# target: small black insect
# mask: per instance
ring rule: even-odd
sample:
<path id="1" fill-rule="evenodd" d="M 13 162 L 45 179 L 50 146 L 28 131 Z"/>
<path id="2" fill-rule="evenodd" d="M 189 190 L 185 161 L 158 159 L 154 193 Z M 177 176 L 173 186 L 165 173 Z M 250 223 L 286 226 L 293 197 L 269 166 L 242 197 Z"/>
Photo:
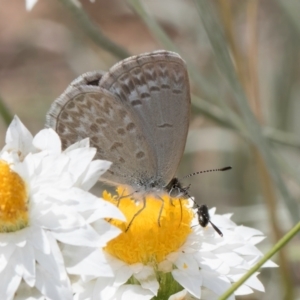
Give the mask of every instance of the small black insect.
<path id="1" fill-rule="evenodd" d="M 210 223 L 211 225 L 218 234 L 222 237 L 223 237 L 223 234 L 219 228 L 211 222 L 209 214 L 208 208 L 206 205 L 202 205 L 198 206 L 197 204 L 197 210 L 198 220 L 199 224 L 203 227 L 205 227 Z"/>
<path id="2" fill-rule="evenodd" d="M 171 197 L 184 198 L 188 198 L 192 199 L 188 192 L 190 185 L 186 187 L 182 186 L 182 185 L 178 178 L 173 178 L 167 186 L 165 186 L 165 190 L 168 192 Z M 205 227 L 210 223 L 211 225 L 218 234 L 223 238 L 223 234 L 219 228 L 211 222 L 209 214 L 208 207 L 205 205 L 200 205 L 200 206 L 194 201 L 195 205 L 197 209 L 198 220 L 199 224 L 203 227 Z M 214 169 L 196 172 L 188 175 L 180 179 L 183 179 L 196 175 L 209 172 L 220 171 L 226 171 L 232 169 L 230 166 L 218 169 Z"/>

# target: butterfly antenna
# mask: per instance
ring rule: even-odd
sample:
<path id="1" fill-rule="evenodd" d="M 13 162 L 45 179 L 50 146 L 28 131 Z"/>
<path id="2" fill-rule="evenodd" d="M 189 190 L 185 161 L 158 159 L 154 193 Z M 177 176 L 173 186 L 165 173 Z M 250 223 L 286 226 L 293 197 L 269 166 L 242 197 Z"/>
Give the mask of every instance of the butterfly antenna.
<path id="1" fill-rule="evenodd" d="M 231 166 L 227 166 L 227 167 L 215 169 L 206 170 L 202 171 L 195 172 L 185 176 L 181 178 L 180 179 L 180 180 L 184 179 L 197 175 L 204 173 L 213 172 L 220 171 L 224 171 L 231 170 L 232 168 Z"/>

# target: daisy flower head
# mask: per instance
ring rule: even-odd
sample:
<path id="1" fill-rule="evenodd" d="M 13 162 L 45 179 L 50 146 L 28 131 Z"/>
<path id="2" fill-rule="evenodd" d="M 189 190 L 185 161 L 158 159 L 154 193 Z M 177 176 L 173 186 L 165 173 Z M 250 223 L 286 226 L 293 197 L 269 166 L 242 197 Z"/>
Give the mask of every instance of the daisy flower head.
<path id="1" fill-rule="evenodd" d="M 111 163 L 105 161 L 93 160 L 96 150 L 89 147 L 89 140 L 84 140 L 69 147 L 66 151 L 61 151 L 61 142 L 57 134 L 51 129 L 43 129 L 34 138 L 16 116 L 7 130 L 6 139 L 6 144 L 0 153 L 0 281 L 0 299 L 24 299 L 24 295 L 30 295 L 34 299 L 72 299 L 72 292 L 69 279 L 65 270 L 64 260 L 60 249 L 61 245 L 67 244 L 94 248 L 106 246 L 107 242 L 118 235 L 120 231 L 104 220 L 106 218 L 123 219 L 123 215 L 117 208 L 106 201 L 92 195 L 88 191 L 95 183 L 101 174 L 106 171 Z"/>
<path id="2" fill-rule="evenodd" d="M 193 208 L 194 202 L 190 199 L 171 198 L 168 193 L 162 192 L 159 196 L 154 194 L 144 195 L 142 202 L 135 194 L 123 187 L 118 187 L 116 196 L 104 191 L 103 198 L 119 207 L 126 217 L 126 222 L 113 219 L 109 222 L 122 230 L 121 234 L 109 242 L 107 246 L 92 253 L 89 259 L 82 263 L 81 268 L 68 268 L 71 273 L 79 276 L 73 284 L 76 299 L 81 300 L 106 299 L 104 300 L 117 299 L 215 299 L 224 292 L 260 259 L 263 255 L 254 245 L 263 239 L 262 233 L 257 230 L 237 225 L 230 220 L 230 215 L 215 215 L 215 208 L 209 211 L 211 219 L 223 233 L 222 238 L 209 223 L 205 229 L 199 225 L 199 208 Z M 235 292 L 237 296 L 251 293 L 253 289 L 263 291 L 263 286 L 257 277 L 253 277 Z M 106 262 L 110 265 L 114 276 L 106 276 L 105 269 L 96 266 L 97 271 L 84 272 L 89 265 L 97 266 L 97 261 Z M 73 250 L 66 254 L 73 263 L 77 260 L 83 261 L 80 255 L 73 255 Z M 267 265 L 272 267 L 272 262 Z"/>

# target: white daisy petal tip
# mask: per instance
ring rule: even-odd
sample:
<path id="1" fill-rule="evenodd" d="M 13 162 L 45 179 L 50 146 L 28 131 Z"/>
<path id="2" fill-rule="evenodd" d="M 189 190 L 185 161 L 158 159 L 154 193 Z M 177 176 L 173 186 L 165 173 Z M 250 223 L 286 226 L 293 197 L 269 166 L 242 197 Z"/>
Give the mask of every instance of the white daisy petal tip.
<path id="1" fill-rule="evenodd" d="M 190 299 L 188 297 L 188 293 L 185 289 L 181 291 L 176 293 L 176 294 L 171 295 L 168 299 L 169 300 L 186 300 Z"/>
<path id="2" fill-rule="evenodd" d="M 38 0 L 25 0 L 26 8 L 27 11 L 33 10 L 31 9 L 34 7 Z"/>
<path id="3" fill-rule="evenodd" d="M 49 128 L 41 130 L 34 138 L 33 141 L 33 145 L 38 149 L 41 151 L 47 151 L 51 154 L 57 154 L 61 153 L 61 141 L 58 135 L 53 129 Z"/>
<path id="4" fill-rule="evenodd" d="M 159 288 L 159 284 L 156 278 L 156 275 L 153 268 L 149 266 L 145 266 L 140 272 L 134 275 L 134 276 L 140 283 L 143 288 L 150 290 L 156 297 Z"/>
<path id="5" fill-rule="evenodd" d="M 7 130 L 6 135 L 5 141 L 6 143 L 5 147 L 2 149 L 1 153 L 6 152 L 4 151 L 13 152 L 18 152 L 22 157 L 26 155 L 33 149 L 32 144 L 32 139 L 33 139 L 32 135 L 29 131 L 24 125 L 19 118 L 15 115 Z"/>

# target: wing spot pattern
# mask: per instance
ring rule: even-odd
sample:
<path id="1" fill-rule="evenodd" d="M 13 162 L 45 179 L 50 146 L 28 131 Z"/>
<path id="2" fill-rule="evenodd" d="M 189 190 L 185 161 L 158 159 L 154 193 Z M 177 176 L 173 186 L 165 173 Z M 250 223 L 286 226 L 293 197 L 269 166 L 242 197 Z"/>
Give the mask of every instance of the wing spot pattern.
<path id="1" fill-rule="evenodd" d="M 134 123 L 130 122 L 132 123 L 129 123 L 126 127 L 127 131 L 131 131 L 135 130 L 136 127 Z"/>
<path id="2" fill-rule="evenodd" d="M 146 81 L 144 76 L 142 76 L 143 74 L 142 69 L 139 67 L 135 68 L 132 72 L 133 78 L 133 82 L 135 86 L 142 86 L 146 85 Z"/>
<path id="3" fill-rule="evenodd" d="M 104 101 L 103 106 L 103 108 L 102 108 L 105 113 L 109 115 L 112 110 L 113 112 L 113 109 L 111 105 L 108 101 Z"/>
<path id="4" fill-rule="evenodd" d="M 94 144 L 98 144 L 99 142 L 99 138 L 96 136 L 92 136 L 94 137 L 90 138 L 92 143 Z"/>
<path id="5" fill-rule="evenodd" d="M 127 112 L 124 110 L 120 109 L 119 111 L 118 109 L 118 114 L 122 121 L 123 120 L 127 117 Z"/>
<path id="6" fill-rule="evenodd" d="M 95 145 L 91 145 L 97 149 L 97 156 L 100 158 L 105 158 L 104 153 L 105 155 L 105 151 L 100 147 Z"/>
<path id="7" fill-rule="evenodd" d="M 142 159 L 145 155 L 146 154 L 142 151 L 138 151 L 140 152 L 136 153 L 136 158 L 138 159 Z"/>
<path id="8" fill-rule="evenodd" d="M 181 90 L 175 89 L 171 91 L 173 92 L 172 93 L 176 94 L 180 94 L 183 92 Z"/>
<path id="9" fill-rule="evenodd" d="M 150 92 L 159 92 L 160 90 L 161 89 L 157 86 L 151 86 L 150 88 Z"/>
<path id="10" fill-rule="evenodd" d="M 66 106 L 67 109 L 71 109 L 70 110 L 75 108 L 75 105 L 73 101 L 69 101 L 67 105 Z"/>
<path id="11" fill-rule="evenodd" d="M 97 125 L 95 124 L 91 124 L 90 126 L 90 130 L 95 133 L 98 133 L 99 130 Z"/>
<path id="12" fill-rule="evenodd" d="M 60 115 L 60 119 L 65 120 L 67 120 L 69 118 L 69 114 L 65 111 L 63 111 Z"/>
<path id="13" fill-rule="evenodd" d="M 134 100 L 132 101 L 131 102 L 132 106 L 135 106 L 142 105 L 142 102 L 139 100 Z"/>
<path id="14" fill-rule="evenodd" d="M 105 119 L 101 118 L 97 118 L 96 121 L 97 125 L 98 123 L 99 125 L 105 127 L 103 126 L 107 126 L 107 121 L 106 123 Z"/>
<path id="15" fill-rule="evenodd" d="M 145 98 L 150 98 L 150 94 L 145 92 L 143 93 L 141 93 L 141 97 L 142 99 Z"/>
<path id="16" fill-rule="evenodd" d="M 121 163 L 125 163 L 125 161 L 123 157 L 119 157 L 118 161 Z"/>
<path id="17" fill-rule="evenodd" d="M 119 142 L 115 142 L 110 148 L 111 151 L 117 150 L 118 148 L 122 148 L 123 146 L 123 144 Z"/>
<path id="18" fill-rule="evenodd" d="M 123 128 L 119 128 L 118 127 L 117 132 L 120 136 L 124 136 L 126 133 L 124 129 Z"/>
<path id="19" fill-rule="evenodd" d="M 66 126 L 64 124 L 60 123 L 59 123 L 57 128 L 57 132 L 60 133 L 64 133 L 66 130 Z"/>

